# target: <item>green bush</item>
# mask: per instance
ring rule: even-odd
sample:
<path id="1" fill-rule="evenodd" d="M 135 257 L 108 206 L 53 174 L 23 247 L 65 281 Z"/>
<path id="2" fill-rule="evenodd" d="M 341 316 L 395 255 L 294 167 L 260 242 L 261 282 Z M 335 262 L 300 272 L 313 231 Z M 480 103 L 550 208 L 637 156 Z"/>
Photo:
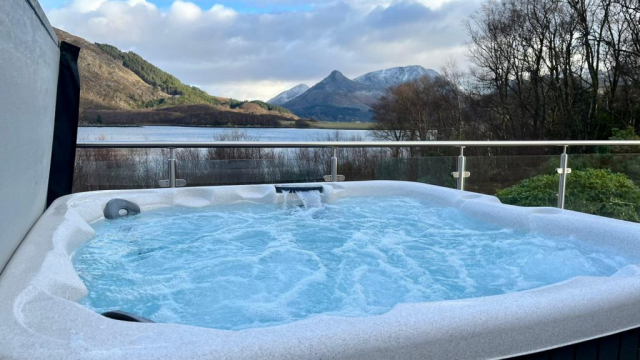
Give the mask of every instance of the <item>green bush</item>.
<path id="1" fill-rule="evenodd" d="M 575 171 L 582 171 L 590 169 L 608 169 L 615 173 L 621 173 L 625 175 L 636 184 L 640 184 L 640 153 L 598 153 L 594 154 L 573 154 L 569 155 L 569 167 Z M 559 157 L 550 160 L 540 166 L 536 173 L 550 174 L 554 172 L 560 165 Z"/>
<path id="2" fill-rule="evenodd" d="M 295 122 L 295 126 L 298 128 L 311 128 L 311 123 L 308 121 L 304 120 L 300 119 L 302 120 L 298 120 Z"/>
<path id="3" fill-rule="evenodd" d="M 640 222 L 640 190 L 625 174 L 613 173 L 609 170 L 593 169 L 575 170 L 568 177 L 566 195 L 566 208 L 571 210 L 630 221 Z M 523 181 L 519 184 L 499 191 L 496 195 L 503 203 L 521 206 L 555 206 L 557 202 L 559 175 L 539 175 Z"/>

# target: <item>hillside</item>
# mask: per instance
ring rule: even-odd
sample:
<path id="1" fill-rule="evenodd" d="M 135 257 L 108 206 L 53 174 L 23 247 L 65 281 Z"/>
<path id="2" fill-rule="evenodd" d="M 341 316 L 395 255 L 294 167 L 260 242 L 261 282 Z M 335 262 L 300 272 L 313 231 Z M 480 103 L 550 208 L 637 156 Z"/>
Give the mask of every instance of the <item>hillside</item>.
<path id="1" fill-rule="evenodd" d="M 324 121 L 339 122 L 366 122 L 371 121 L 372 115 L 370 111 L 371 107 L 383 94 L 390 87 L 415 80 L 425 76 L 435 77 L 439 74 L 433 70 L 427 69 L 420 66 L 395 67 L 394 68 L 372 72 L 362 75 L 354 80 L 350 80 L 338 71 L 334 71 L 327 77 L 313 87 L 305 91 L 296 90 L 297 87 L 284 92 L 269 102 L 277 102 L 284 98 L 291 98 L 282 105 L 298 116 Z"/>
<path id="2" fill-rule="evenodd" d="M 190 104 L 205 104 L 218 105 L 222 102 L 196 87 L 189 86 L 182 83 L 175 77 L 161 70 L 145 60 L 137 54 L 132 52 L 123 52 L 112 45 L 95 43 L 101 50 L 116 60 L 121 62 L 124 67 L 130 70 L 140 77 L 144 82 L 172 97 L 167 98 L 163 98 L 144 104 L 145 107 L 155 107 L 159 105 Z"/>
<path id="3" fill-rule="evenodd" d="M 274 119 L 289 120 L 298 118 L 287 109 L 260 101 L 240 101 L 212 96 L 197 88 L 183 84 L 180 80 L 168 73 L 163 71 L 133 52 L 123 52 L 113 46 L 105 44 L 94 44 L 58 29 L 54 29 L 59 39 L 80 47 L 79 68 L 81 83 L 80 124 L 85 125 L 148 125 L 152 124 L 177 125 L 215 126 L 253 124 L 252 126 L 273 126 Z M 171 111 L 158 112 L 170 107 Z M 198 114 L 197 119 L 193 115 Z"/>
<path id="4" fill-rule="evenodd" d="M 80 47 L 81 51 L 78 65 L 81 79 L 81 115 L 87 110 L 116 110 L 135 109 L 150 101 L 169 97 L 169 95 L 146 83 L 130 70 L 124 67 L 121 63 L 105 53 L 96 45 L 58 29 L 55 29 L 57 37 L 62 41 L 68 42 Z"/>

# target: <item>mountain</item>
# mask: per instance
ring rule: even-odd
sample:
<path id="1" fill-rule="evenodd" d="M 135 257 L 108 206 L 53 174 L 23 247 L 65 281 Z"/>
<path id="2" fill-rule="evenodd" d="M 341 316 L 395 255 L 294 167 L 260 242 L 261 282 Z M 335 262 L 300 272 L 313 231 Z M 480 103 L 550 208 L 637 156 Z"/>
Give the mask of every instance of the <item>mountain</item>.
<path id="1" fill-rule="evenodd" d="M 205 104 L 218 105 L 222 103 L 219 100 L 196 87 L 185 85 L 178 79 L 170 74 L 163 71 L 147 61 L 139 55 L 133 52 L 123 52 L 114 46 L 106 44 L 102 44 L 96 43 L 95 45 L 115 60 L 120 62 L 126 68 L 132 71 L 146 83 L 161 91 L 168 96 L 159 98 L 155 101 L 145 103 L 143 107 L 154 107 L 162 105 L 201 104 Z"/>
<path id="2" fill-rule="evenodd" d="M 272 126 L 280 120 L 299 119 L 287 109 L 260 101 L 241 101 L 212 96 L 196 87 L 183 84 L 179 79 L 163 71 L 133 52 L 123 52 L 111 45 L 93 43 L 55 28 L 58 39 L 81 47 L 78 65 L 81 81 L 80 108 L 80 125 L 143 125 L 148 124 L 161 125 L 210 125 L 214 126 L 233 125 L 246 125 L 259 126 L 262 120 Z"/>
<path id="3" fill-rule="evenodd" d="M 385 90 L 390 87 L 415 80 L 424 76 L 437 77 L 438 73 L 433 70 L 426 69 L 420 66 L 408 66 L 389 69 L 368 73 L 359 77 L 354 80 L 350 80 L 338 71 L 334 71 L 325 79 L 305 92 L 282 105 L 300 117 L 309 118 L 324 121 L 338 121 L 342 122 L 371 121 L 372 115 L 370 111 L 372 105 L 383 95 Z"/>
<path id="4" fill-rule="evenodd" d="M 347 122 L 360 121 L 371 121 L 370 107 L 382 94 L 381 90 L 373 86 L 351 80 L 337 70 L 332 72 L 329 76 L 299 96 L 290 101 L 286 102 L 283 106 L 290 110 L 295 114 L 304 118 L 310 118 L 323 121 L 343 121 Z"/>
<path id="5" fill-rule="evenodd" d="M 430 69 L 426 69 L 422 66 L 414 65 L 415 66 L 397 67 L 368 73 L 357 78 L 354 81 L 374 86 L 380 88 L 387 88 L 415 80 L 424 76 L 428 76 L 433 78 L 438 76 L 437 72 Z"/>
<path id="6" fill-rule="evenodd" d="M 305 84 L 300 84 L 288 90 L 281 93 L 275 97 L 268 101 L 268 103 L 280 106 L 289 101 L 290 101 L 306 92 L 310 88 Z"/>

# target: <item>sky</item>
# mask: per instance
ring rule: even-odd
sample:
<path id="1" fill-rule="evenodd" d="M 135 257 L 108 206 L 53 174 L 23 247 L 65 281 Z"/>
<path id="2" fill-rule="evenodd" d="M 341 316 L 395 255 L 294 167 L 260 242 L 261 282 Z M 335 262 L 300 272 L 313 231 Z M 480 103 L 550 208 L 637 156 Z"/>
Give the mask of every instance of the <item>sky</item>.
<path id="1" fill-rule="evenodd" d="M 92 42 L 107 43 L 126 51 L 134 51 L 153 64 L 177 77 L 185 83 L 199 87 L 213 95 L 244 100 L 268 100 L 281 92 L 301 83 L 312 86 L 336 69 L 348 77 L 354 78 L 368 72 L 399 66 L 419 65 L 438 71 L 445 62 L 452 59 L 462 66 L 468 62 L 465 55 L 467 36 L 463 21 L 479 8 L 481 0 L 188 0 L 39 0 L 52 25 Z"/>

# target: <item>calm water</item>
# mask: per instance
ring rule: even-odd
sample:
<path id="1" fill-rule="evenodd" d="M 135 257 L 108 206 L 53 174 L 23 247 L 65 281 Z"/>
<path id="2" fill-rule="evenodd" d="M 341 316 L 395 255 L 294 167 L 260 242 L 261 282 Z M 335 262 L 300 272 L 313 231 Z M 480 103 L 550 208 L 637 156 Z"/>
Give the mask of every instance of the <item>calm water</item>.
<path id="1" fill-rule="evenodd" d="M 80 127 L 78 133 L 78 140 L 100 140 L 123 141 L 162 141 L 166 140 L 177 141 L 209 141 L 214 140 L 216 135 L 237 131 L 245 133 L 250 140 L 265 141 L 303 141 L 326 140 L 330 135 L 333 140 L 338 132 L 340 140 L 350 140 L 353 136 L 368 140 L 373 140 L 371 131 L 363 130 L 294 129 L 290 128 L 217 128 L 195 127 L 155 126 L 145 126 L 143 127 Z"/>
<path id="2" fill-rule="evenodd" d="M 95 222 L 96 237 L 79 248 L 73 258 L 74 265 L 90 293 L 81 303 L 96 311 L 124 310 L 161 322 L 172 322 L 230 330 L 278 325 L 322 314 L 351 317 L 362 317 L 385 313 L 400 303 L 421 302 L 478 297 L 520 291 L 554 283 L 581 275 L 608 276 L 625 266 L 639 260 L 574 239 L 563 239 L 501 228 L 478 221 L 453 208 L 442 208 L 407 197 L 347 198 L 330 205 L 319 204 L 319 195 L 306 194 L 309 209 L 290 206 L 241 203 L 197 209 L 175 208 L 151 211 L 124 220 Z"/>

